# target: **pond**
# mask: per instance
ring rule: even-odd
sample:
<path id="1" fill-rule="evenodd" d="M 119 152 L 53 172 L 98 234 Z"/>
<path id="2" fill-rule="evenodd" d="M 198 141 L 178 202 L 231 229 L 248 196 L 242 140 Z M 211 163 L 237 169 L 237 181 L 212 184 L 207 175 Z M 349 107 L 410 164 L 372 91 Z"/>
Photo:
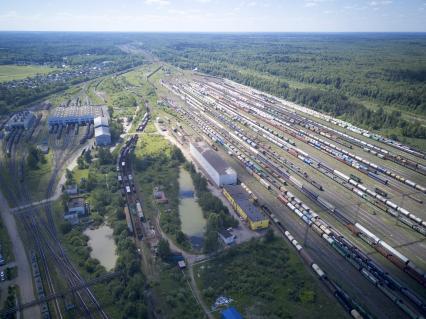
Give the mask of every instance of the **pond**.
<path id="1" fill-rule="evenodd" d="M 88 244 L 92 249 L 91 253 L 91 257 L 97 259 L 106 269 L 108 271 L 112 270 L 115 266 L 116 261 L 117 257 L 116 252 L 116 246 L 113 237 L 113 229 L 107 225 L 103 225 L 95 229 L 86 229 L 83 233 L 90 238 Z"/>
<path id="2" fill-rule="evenodd" d="M 194 186 L 189 172 L 182 167 L 180 167 L 179 182 L 179 197 L 180 195 L 179 213 L 181 221 L 181 226 L 182 232 L 186 234 L 190 240 L 191 243 L 194 248 L 201 248 L 203 243 L 203 238 L 205 230 L 206 222 L 201 208 L 196 200 Z"/>

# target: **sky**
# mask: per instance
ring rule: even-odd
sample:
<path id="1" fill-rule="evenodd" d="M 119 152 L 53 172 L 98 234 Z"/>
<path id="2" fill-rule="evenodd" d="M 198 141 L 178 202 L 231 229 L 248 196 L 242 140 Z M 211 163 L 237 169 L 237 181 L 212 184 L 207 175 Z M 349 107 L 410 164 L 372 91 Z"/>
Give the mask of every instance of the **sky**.
<path id="1" fill-rule="evenodd" d="M 31 31 L 115 31 L 184 32 L 426 32 L 426 0 L 0 0 L 0 30 Z"/>

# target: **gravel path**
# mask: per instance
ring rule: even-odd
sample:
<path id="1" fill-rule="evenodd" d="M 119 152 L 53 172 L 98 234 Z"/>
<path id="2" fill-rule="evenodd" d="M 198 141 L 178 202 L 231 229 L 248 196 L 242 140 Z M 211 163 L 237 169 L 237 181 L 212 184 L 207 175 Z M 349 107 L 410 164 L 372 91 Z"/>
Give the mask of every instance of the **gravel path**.
<path id="1" fill-rule="evenodd" d="M 12 244 L 12 250 L 15 257 L 15 262 L 18 267 L 18 275 L 14 282 L 19 286 L 21 303 L 26 303 L 34 300 L 35 298 L 31 268 L 24 247 L 23 243 L 19 235 L 15 219 L 5 198 L 0 191 L 0 213 L 11 240 Z M 41 318 L 41 315 L 39 306 L 34 306 L 23 311 L 24 318 L 33 319 L 37 319 Z M 7 294 L 7 290 L 3 292 Z"/>

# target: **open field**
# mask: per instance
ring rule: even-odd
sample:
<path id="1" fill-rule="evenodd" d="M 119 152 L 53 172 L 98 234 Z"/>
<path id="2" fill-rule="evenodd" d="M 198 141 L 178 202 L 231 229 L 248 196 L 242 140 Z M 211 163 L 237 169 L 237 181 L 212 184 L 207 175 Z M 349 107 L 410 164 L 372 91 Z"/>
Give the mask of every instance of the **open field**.
<path id="1" fill-rule="evenodd" d="M 214 304 L 215 300 L 220 296 L 226 296 L 234 300 L 231 304 L 239 310 L 244 317 L 257 316 L 271 318 L 345 318 L 346 316 L 334 301 L 330 295 L 322 293 L 321 289 L 314 277 L 305 270 L 301 262 L 282 239 L 276 238 L 269 241 L 262 240 L 253 240 L 222 252 L 212 260 L 200 264 L 195 267 L 194 271 L 197 282 L 209 306 Z"/>
<path id="2" fill-rule="evenodd" d="M 30 77 L 41 74 L 46 74 L 55 71 L 56 69 L 51 67 L 45 66 L 27 65 L 29 66 L 11 65 L 0 65 L 0 83 L 9 81 L 25 79 L 25 78 Z"/>

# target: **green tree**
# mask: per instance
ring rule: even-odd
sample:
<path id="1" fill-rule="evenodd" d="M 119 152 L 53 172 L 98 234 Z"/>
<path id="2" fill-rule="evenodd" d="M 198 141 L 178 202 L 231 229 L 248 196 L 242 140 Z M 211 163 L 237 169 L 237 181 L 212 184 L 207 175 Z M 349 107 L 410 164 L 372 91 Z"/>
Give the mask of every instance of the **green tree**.
<path id="1" fill-rule="evenodd" d="M 161 259 L 166 260 L 170 257 L 171 253 L 169 242 L 165 239 L 162 238 L 159 243 L 158 248 L 158 253 Z"/>
<path id="2" fill-rule="evenodd" d="M 213 231 L 207 231 L 205 235 L 204 248 L 204 252 L 206 253 L 210 253 L 216 251 L 218 247 L 218 235 L 216 231 L 212 230 Z"/>
<path id="3" fill-rule="evenodd" d="M 269 227 L 265 235 L 265 241 L 269 242 L 274 240 L 275 237 L 273 229 L 270 227 Z"/>
<path id="4" fill-rule="evenodd" d="M 72 228 L 72 225 L 67 221 L 65 221 L 60 224 L 60 229 L 63 235 L 64 233 L 64 235 L 70 232 Z"/>
<path id="5" fill-rule="evenodd" d="M 84 159 L 88 164 L 92 163 L 92 157 L 91 152 L 92 151 L 88 150 L 84 153 Z"/>
<path id="6" fill-rule="evenodd" d="M 178 231 L 176 234 L 176 241 L 180 244 L 184 243 L 187 239 L 185 234 L 181 231 Z"/>
<path id="7" fill-rule="evenodd" d="M 113 157 L 113 156 L 108 148 L 98 148 L 98 156 L 99 162 L 101 165 L 112 164 L 114 160 Z"/>
<path id="8" fill-rule="evenodd" d="M 66 185 L 70 185 L 75 183 L 74 174 L 71 170 L 67 169 L 66 170 L 65 176 L 66 178 Z"/>
<path id="9" fill-rule="evenodd" d="M 39 158 L 39 153 L 37 149 L 35 147 L 31 146 L 29 150 L 29 153 L 27 159 L 27 165 L 31 168 L 29 169 L 34 169 L 38 168 Z"/>
<path id="10" fill-rule="evenodd" d="M 83 156 L 79 156 L 77 160 L 77 164 L 79 169 L 85 169 L 86 167 L 85 162 Z"/>

